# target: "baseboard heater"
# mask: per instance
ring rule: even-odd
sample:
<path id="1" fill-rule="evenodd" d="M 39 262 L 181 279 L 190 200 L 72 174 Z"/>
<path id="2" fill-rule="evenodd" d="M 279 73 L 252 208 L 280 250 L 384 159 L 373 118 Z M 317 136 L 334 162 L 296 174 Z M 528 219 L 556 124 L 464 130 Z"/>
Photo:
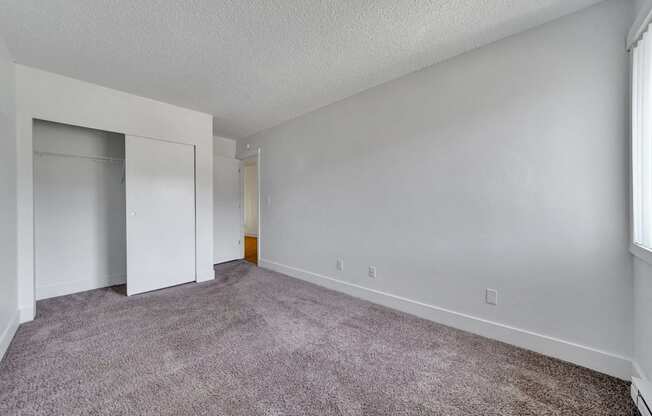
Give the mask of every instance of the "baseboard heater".
<path id="1" fill-rule="evenodd" d="M 645 380 L 640 379 L 632 376 L 631 393 L 632 398 L 636 404 L 638 410 L 642 416 L 652 416 L 652 412 L 650 409 L 650 405 L 652 405 L 652 384 Z"/>

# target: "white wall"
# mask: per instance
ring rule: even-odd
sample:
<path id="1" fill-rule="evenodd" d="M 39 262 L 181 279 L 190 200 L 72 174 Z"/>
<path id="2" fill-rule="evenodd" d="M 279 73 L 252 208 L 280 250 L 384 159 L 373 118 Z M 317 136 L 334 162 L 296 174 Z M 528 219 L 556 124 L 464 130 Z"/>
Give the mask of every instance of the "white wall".
<path id="1" fill-rule="evenodd" d="M 35 120 L 33 128 L 33 150 L 40 152 L 34 156 L 35 264 L 36 298 L 40 299 L 126 283 L 126 226 L 124 160 L 125 154 L 125 140 L 124 135 L 62 124 Z M 59 154 L 112 158 L 108 160 L 59 156 Z"/>
<path id="2" fill-rule="evenodd" d="M 652 374 L 652 266 L 644 261 L 634 257 L 634 359 L 638 367 L 637 370 L 642 377 L 649 378 Z"/>
<path id="3" fill-rule="evenodd" d="M 628 249 L 628 163 L 627 144 L 628 60 L 624 44 L 633 16 L 632 2 L 613 0 L 506 39 L 356 95 L 236 143 L 241 155 L 248 144 L 262 147 L 262 199 L 262 225 L 265 230 L 261 265 L 452 325 L 555 356 L 625 378 L 630 375 L 632 347 L 632 264 Z M 499 290 L 499 306 L 484 304 L 485 287 Z M 369 264 L 377 267 L 377 279 L 366 277 Z M 337 257 L 344 258 L 344 272 L 336 272 Z"/>
<path id="4" fill-rule="evenodd" d="M 212 196 L 213 158 L 212 116 L 202 113 L 61 76 L 21 65 L 16 65 L 18 148 L 18 246 L 19 304 L 22 322 L 32 319 L 35 311 L 34 296 L 33 203 L 32 122 L 33 118 L 132 135 L 195 145 L 196 149 L 197 281 L 213 279 L 213 200 Z"/>
<path id="5" fill-rule="evenodd" d="M 257 165 L 254 163 L 249 163 L 244 165 L 244 173 L 243 177 L 244 183 L 244 218 L 245 234 L 249 236 L 258 236 L 258 174 Z"/>
<path id="6" fill-rule="evenodd" d="M 635 8 L 637 13 L 641 12 L 642 11 L 647 7 L 648 7 L 652 4 L 652 0 L 634 0 Z"/>
<path id="7" fill-rule="evenodd" d="M 236 141 L 232 139 L 215 136 L 213 138 L 213 152 L 215 156 L 220 156 L 230 158 L 235 158 L 236 150 Z"/>
<path id="8" fill-rule="evenodd" d="M 17 179 L 16 164 L 16 122 L 15 85 L 14 62 L 4 42 L 0 37 L 0 360 L 4 354 L 17 328 L 18 323 L 17 298 L 17 234 L 16 221 L 17 217 L 16 186 Z"/>

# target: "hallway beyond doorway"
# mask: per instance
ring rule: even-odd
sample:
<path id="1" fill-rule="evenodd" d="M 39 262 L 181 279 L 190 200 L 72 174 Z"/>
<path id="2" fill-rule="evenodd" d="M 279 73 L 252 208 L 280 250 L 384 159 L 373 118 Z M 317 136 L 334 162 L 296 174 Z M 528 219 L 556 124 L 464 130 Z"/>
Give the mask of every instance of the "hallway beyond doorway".
<path id="1" fill-rule="evenodd" d="M 258 261 L 257 244 L 257 237 L 245 236 L 245 260 L 252 263 L 257 265 Z"/>

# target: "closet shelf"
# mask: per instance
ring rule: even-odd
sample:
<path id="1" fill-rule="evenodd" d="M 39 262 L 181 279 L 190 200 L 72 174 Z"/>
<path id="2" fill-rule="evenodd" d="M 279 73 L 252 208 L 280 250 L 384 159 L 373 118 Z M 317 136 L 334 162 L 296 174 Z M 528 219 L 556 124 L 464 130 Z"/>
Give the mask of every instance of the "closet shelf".
<path id="1" fill-rule="evenodd" d="M 38 156 L 48 156 L 65 157 L 72 158 L 89 159 L 98 161 L 102 161 L 116 163 L 120 163 L 124 162 L 124 159 L 120 158 L 107 157 L 101 156 L 94 156 L 86 155 L 72 154 L 53 152 L 34 151 L 34 154 Z"/>

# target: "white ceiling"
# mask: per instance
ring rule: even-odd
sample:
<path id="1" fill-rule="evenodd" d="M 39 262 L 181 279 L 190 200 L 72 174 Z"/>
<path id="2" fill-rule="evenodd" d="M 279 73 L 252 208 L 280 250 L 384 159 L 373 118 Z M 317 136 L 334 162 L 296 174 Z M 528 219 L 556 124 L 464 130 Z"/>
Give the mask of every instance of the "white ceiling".
<path id="1" fill-rule="evenodd" d="M 242 0 L 228 1 L 206 0 L 0 0 L 0 36 L 4 37 L 16 62 L 147 97 L 213 114 L 216 135 L 241 138 L 374 86 L 466 51 L 599 2 L 595 0 Z"/>

